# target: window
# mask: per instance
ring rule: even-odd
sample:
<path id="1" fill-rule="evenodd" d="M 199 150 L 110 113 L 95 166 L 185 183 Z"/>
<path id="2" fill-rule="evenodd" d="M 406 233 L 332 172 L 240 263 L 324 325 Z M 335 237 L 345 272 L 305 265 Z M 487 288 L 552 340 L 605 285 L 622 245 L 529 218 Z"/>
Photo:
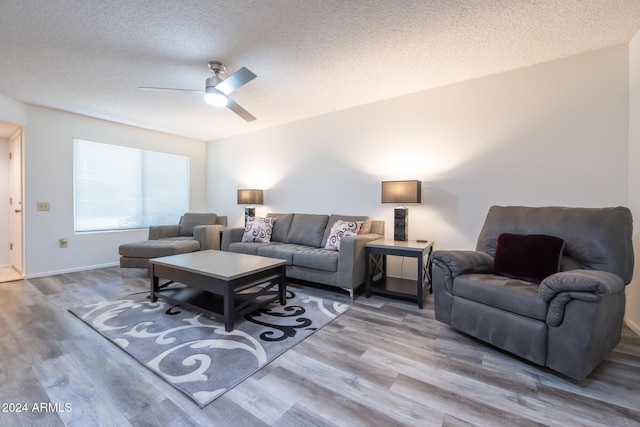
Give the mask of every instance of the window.
<path id="1" fill-rule="evenodd" d="M 145 228 L 151 225 L 176 224 L 183 213 L 188 211 L 189 203 L 189 158 L 184 156 L 143 150 L 82 140 L 74 138 L 74 194 L 75 232 L 115 230 Z"/>

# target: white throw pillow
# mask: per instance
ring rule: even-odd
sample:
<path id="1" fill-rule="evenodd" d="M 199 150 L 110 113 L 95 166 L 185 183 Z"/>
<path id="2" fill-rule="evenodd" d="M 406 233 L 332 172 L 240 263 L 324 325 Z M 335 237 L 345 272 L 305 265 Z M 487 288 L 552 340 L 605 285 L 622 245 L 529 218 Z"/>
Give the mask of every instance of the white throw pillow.
<path id="1" fill-rule="evenodd" d="M 363 225 L 363 221 L 351 221 L 337 220 L 333 225 L 330 231 L 325 248 L 339 251 L 340 247 L 340 242 L 342 237 L 349 236 L 357 235 Z"/>
<path id="2" fill-rule="evenodd" d="M 242 240 L 242 242 L 256 242 L 265 243 L 271 241 L 272 231 L 276 218 L 270 217 L 266 218 L 256 217 L 248 217 Z"/>

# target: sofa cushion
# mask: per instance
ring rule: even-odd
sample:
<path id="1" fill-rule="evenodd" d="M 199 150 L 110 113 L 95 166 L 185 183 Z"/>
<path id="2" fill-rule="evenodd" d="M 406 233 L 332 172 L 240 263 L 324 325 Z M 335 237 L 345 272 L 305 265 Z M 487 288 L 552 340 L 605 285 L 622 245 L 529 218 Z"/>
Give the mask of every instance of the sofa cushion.
<path id="1" fill-rule="evenodd" d="M 344 221 L 355 222 L 361 221 L 364 223 L 360 229 L 358 234 L 367 234 L 371 232 L 371 226 L 372 222 L 370 217 L 366 216 L 356 216 L 340 215 L 332 214 L 329 218 L 327 224 L 323 237 L 321 247 L 326 247 L 327 242 L 332 228 L 336 221 L 340 220 Z"/>
<path id="2" fill-rule="evenodd" d="M 178 234 L 180 236 L 193 236 L 193 230 L 195 226 L 200 225 L 211 225 L 217 223 L 217 215 L 213 213 L 185 213 L 182 217 L 180 222 L 180 226 Z"/>
<path id="3" fill-rule="evenodd" d="M 288 233 L 293 219 L 294 215 L 293 213 L 284 214 L 278 213 L 269 213 L 266 217 L 271 217 L 276 219 L 274 226 L 272 230 L 272 236 L 271 240 L 275 242 L 286 242 Z"/>
<path id="4" fill-rule="evenodd" d="M 229 243 L 228 251 L 232 252 L 243 253 L 253 255 L 258 255 L 258 250 L 263 247 L 267 246 L 276 245 L 282 245 L 282 243 L 278 242 L 261 243 L 253 242 L 244 242 L 246 243 L 239 242 Z"/>
<path id="5" fill-rule="evenodd" d="M 201 248 L 197 240 L 181 237 L 176 238 L 171 238 L 155 240 L 150 240 L 119 245 L 119 255 L 132 258 L 143 258 L 148 259 L 197 251 Z"/>
<path id="6" fill-rule="evenodd" d="M 564 247 L 564 240 L 557 237 L 544 235 L 528 235 L 504 233 L 498 237 L 496 251 L 494 259 L 494 273 L 499 275 L 531 282 L 538 284 L 547 277 L 558 272 Z"/>
<path id="7" fill-rule="evenodd" d="M 256 255 L 280 259 L 287 261 L 287 265 L 293 265 L 294 254 L 300 247 L 299 245 L 285 244 L 272 245 L 268 244 L 258 248 Z"/>
<path id="8" fill-rule="evenodd" d="M 257 217 L 248 217 L 242 239 L 242 242 L 258 242 L 265 243 L 271 241 L 272 231 L 276 218 L 272 217 L 265 218 Z"/>
<path id="9" fill-rule="evenodd" d="M 546 320 L 548 305 L 539 295 L 538 286 L 529 282 L 490 274 L 464 274 L 454 278 L 452 291 L 454 295 L 503 310 L 542 321 Z"/>
<path id="10" fill-rule="evenodd" d="M 320 248 L 312 248 L 305 246 L 299 246 L 293 255 L 293 264 L 299 267 L 303 267 L 315 269 L 332 272 L 336 272 L 338 268 L 339 253 L 337 251 Z"/>
<path id="11" fill-rule="evenodd" d="M 286 260 L 287 265 L 310 268 L 332 272 L 336 272 L 338 264 L 339 254 L 338 252 L 321 248 L 313 248 L 305 245 L 289 244 L 278 244 L 274 245 L 262 245 L 257 248 L 256 255 Z"/>
<path id="12" fill-rule="evenodd" d="M 286 242 L 292 244 L 296 244 L 320 248 L 322 241 L 329 217 L 327 215 L 307 214 L 295 214 L 292 221 L 291 226 L 288 233 Z"/>
<path id="13" fill-rule="evenodd" d="M 340 243 L 342 238 L 348 236 L 354 236 L 358 234 L 363 224 L 363 221 L 349 221 L 339 220 L 334 222 L 331 227 L 329 236 L 324 247 L 326 249 L 340 251 Z"/>

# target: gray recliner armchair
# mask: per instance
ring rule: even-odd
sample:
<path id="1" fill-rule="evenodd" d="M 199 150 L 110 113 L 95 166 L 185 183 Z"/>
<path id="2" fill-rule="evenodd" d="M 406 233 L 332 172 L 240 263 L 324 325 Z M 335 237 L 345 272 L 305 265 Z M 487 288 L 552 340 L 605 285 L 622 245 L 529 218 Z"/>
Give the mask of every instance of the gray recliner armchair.
<path id="1" fill-rule="evenodd" d="M 596 208 L 492 206 L 489 211 L 474 251 L 434 251 L 432 265 L 435 318 L 463 332 L 539 365 L 544 366 L 577 380 L 585 379 L 619 342 L 625 307 L 625 287 L 631 280 L 633 271 L 632 220 L 631 212 L 626 207 Z M 542 241 L 557 238 L 554 244 L 558 250 L 557 267 L 531 279 L 531 256 L 526 256 L 519 243 L 532 238 L 535 253 L 544 245 Z"/>

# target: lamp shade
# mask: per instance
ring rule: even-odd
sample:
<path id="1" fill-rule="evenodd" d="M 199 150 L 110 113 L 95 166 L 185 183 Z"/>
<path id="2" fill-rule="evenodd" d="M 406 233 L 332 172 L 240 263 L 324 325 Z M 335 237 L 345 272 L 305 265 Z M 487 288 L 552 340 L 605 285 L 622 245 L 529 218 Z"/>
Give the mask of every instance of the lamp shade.
<path id="1" fill-rule="evenodd" d="M 421 181 L 415 180 L 409 180 L 405 181 L 382 181 L 381 198 L 381 203 L 421 203 Z"/>
<path id="2" fill-rule="evenodd" d="M 257 189 L 238 189 L 237 192 L 237 204 L 243 204 L 248 205 L 255 204 L 259 204 L 259 205 L 263 204 L 263 190 Z"/>

